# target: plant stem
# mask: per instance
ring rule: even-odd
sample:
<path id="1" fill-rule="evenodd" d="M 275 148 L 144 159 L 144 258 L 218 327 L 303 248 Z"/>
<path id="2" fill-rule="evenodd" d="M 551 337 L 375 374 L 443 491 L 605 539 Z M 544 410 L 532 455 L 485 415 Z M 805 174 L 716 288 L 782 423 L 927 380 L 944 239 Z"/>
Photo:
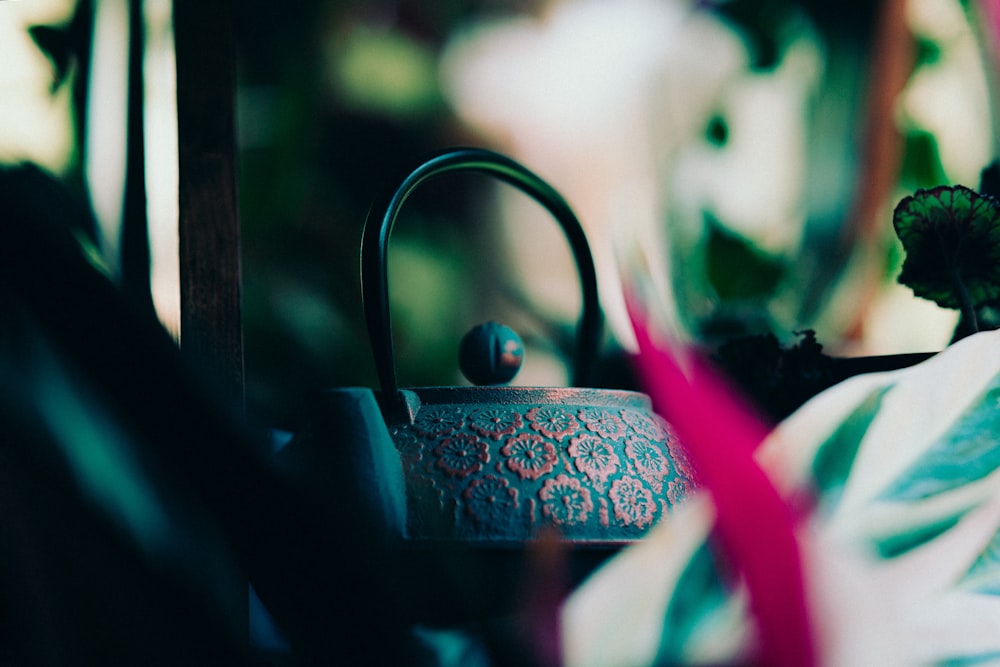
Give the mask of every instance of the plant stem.
<path id="1" fill-rule="evenodd" d="M 953 279 L 960 302 L 962 316 L 975 334 L 980 331 L 977 315 L 967 288 L 958 271 L 956 270 L 953 275 Z"/>

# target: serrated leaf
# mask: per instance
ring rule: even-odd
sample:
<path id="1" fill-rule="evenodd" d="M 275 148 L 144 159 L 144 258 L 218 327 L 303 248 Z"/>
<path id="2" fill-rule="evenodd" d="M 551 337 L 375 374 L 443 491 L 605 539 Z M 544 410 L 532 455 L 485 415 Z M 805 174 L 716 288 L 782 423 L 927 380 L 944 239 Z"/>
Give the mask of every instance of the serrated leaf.
<path id="1" fill-rule="evenodd" d="M 929 299 L 944 307 L 959 309 L 962 305 L 962 289 L 966 290 L 972 306 L 979 306 L 1000 298 L 1000 205 L 991 197 L 981 195 L 966 187 L 958 185 L 921 190 L 901 201 L 894 211 L 893 224 L 906 253 L 899 282 L 910 287 L 917 296 Z"/>

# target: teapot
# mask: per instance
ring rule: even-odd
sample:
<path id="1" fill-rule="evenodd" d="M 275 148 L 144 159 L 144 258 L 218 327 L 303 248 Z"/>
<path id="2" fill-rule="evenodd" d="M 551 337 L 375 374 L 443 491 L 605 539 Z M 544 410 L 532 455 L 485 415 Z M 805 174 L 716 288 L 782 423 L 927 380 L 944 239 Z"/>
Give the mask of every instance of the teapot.
<path id="1" fill-rule="evenodd" d="M 462 369 L 478 386 L 400 388 L 397 381 L 389 305 L 387 251 L 390 235 L 401 208 L 415 189 L 432 178 L 463 171 L 485 173 L 519 189 L 548 210 L 562 228 L 573 254 L 583 293 L 582 311 L 577 329 L 573 385 L 586 385 L 597 357 L 602 328 L 595 267 L 581 223 L 559 193 L 539 177 L 507 156 L 481 149 L 459 148 L 438 153 L 414 169 L 366 221 L 361 250 L 363 305 L 380 388 L 374 395 L 384 424 L 370 427 L 378 432 L 381 452 L 370 460 L 381 461 L 372 482 L 389 491 L 380 495 L 395 528 L 409 541 L 458 541 L 480 544 L 524 543 L 547 529 L 574 543 L 617 544 L 635 540 L 691 492 L 695 477 L 671 426 L 652 411 L 649 397 L 637 392 L 584 387 L 506 387 L 520 363 L 524 349 L 515 333 L 499 324 L 488 323 L 472 331 L 462 342 Z M 370 402 L 370 396 L 355 393 L 351 401 Z M 326 408 L 337 398 L 328 393 Z"/>

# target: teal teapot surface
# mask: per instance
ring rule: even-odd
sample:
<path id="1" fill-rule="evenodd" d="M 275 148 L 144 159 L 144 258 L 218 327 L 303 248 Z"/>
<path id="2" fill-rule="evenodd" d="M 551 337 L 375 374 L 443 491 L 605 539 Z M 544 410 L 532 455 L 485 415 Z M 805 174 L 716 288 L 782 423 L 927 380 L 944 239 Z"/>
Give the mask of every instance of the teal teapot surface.
<path id="1" fill-rule="evenodd" d="M 594 264 L 582 227 L 568 205 L 553 188 L 519 164 L 499 154 L 479 149 L 456 149 L 436 155 L 409 174 L 366 225 L 362 243 L 362 284 L 366 319 L 381 389 L 376 393 L 385 425 L 401 461 L 406 501 L 405 535 L 409 540 L 455 540 L 488 543 L 523 542 L 551 529 L 572 542 L 618 543 L 636 540 L 691 492 L 695 476 L 670 425 L 652 411 L 648 397 L 637 392 L 576 387 L 503 387 L 516 373 L 524 351 L 515 333 L 492 322 L 475 329 L 461 342 L 461 368 L 468 378 L 482 386 L 398 388 L 389 313 L 387 251 L 390 233 L 400 209 L 413 190 L 429 179 L 451 172 L 472 171 L 489 174 L 515 186 L 544 206 L 563 228 L 576 262 L 584 296 L 578 332 L 573 384 L 585 385 L 597 356 L 602 326 Z"/>

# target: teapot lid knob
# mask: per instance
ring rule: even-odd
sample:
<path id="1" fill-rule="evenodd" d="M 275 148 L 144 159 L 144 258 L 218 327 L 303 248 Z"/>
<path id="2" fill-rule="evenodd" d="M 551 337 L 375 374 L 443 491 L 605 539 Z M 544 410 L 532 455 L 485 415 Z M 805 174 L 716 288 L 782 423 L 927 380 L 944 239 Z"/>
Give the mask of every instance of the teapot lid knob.
<path id="1" fill-rule="evenodd" d="M 459 349 L 459 365 L 464 376 L 475 385 L 493 385 L 504 384 L 511 381 L 519 371 L 524 357 L 524 346 L 520 337 L 513 329 L 497 322 L 492 321 L 478 325 L 472 329 L 462 338 Z"/>

